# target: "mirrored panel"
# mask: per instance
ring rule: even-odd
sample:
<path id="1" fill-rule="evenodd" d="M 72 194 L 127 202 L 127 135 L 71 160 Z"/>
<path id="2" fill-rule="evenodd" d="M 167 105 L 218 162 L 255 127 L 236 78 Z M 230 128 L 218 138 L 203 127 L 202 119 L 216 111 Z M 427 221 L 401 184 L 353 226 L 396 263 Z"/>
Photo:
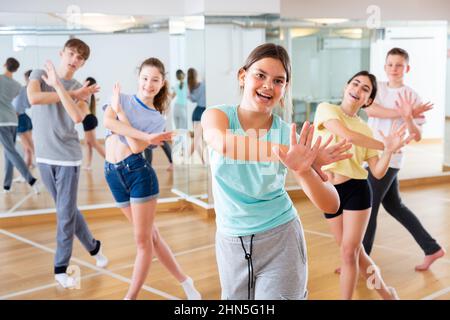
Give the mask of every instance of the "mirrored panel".
<path id="1" fill-rule="evenodd" d="M 96 103 L 95 113 L 99 121 L 95 134 L 99 144 L 103 145 L 106 130 L 103 125 L 103 106 L 110 101 L 114 83 L 118 80 L 124 93 L 133 94 L 137 92 L 138 67 L 142 61 L 149 57 L 158 57 L 165 65 L 169 84 L 173 93 L 177 84 L 176 71 L 180 69 L 187 73 L 187 67 L 196 68 L 201 77 L 204 73 L 203 58 L 203 28 L 198 28 L 195 20 L 183 17 L 155 16 L 117 16 L 98 14 L 75 15 L 66 13 L 36 14 L 4 13 L 0 14 L 0 60 L 4 61 L 9 57 L 15 57 L 20 63 L 20 67 L 13 77 L 24 85 L 25 81 L 23 75 L 26 70 L 42 68 L 48 59 L 56 65 L 60 62 L 59 53 L 67 40 L 72 37 L 80 38 L 90 46 L 91 54 L 83 67 L 75 73 L 75 78 L 82 84 L 87 77 L 93 77 L 102 89 L 92 98 Z M 76 126 L 83 147 L 83 163 L 79 183 L 78 204 L 81 209 L 114 206 L 114 201 L 104 178 L 103 169 L 103 159 L 94 149 L 91 165 L 88 160 L 83 128 L 81 124 Z M 54 210 L 54 202 L 42 186 L 40 195 L 35 195 L 27 184 L 19 181 L 19 174 L 15 170 L 12 192 L 0 195 L 0 214 L 7 215 Z M 157 148 L 153 150 L 153 166 L 157 173 L 160 186 L 160 198 L 165 202 L 177 199 L 178 195 L 172 192 L 174 180 L 173 168 L 170 163 L 171 147 L 175 149 L 174 162 L 179 163 L 177 139 L 167 149 Z M 181 40 L 179 33 L 168 24 L 173 20 L 191 20 Z M 173 106 L 177 99 L 173 99 L 170 107 L 165 115 L 167 120 L 167 130 L 179 129 L 174 125 Z M 185 132 L 180 132 L 180 136 L 190 140 L 189 133 L 192 129 L 192 121 L 185 118 Z M 1 156 L 0 165 L 0 178 L 3 183 L 4 171 L 4 160 Z M 18 135 L 16 147 L 24 156 L 21 137 Z M 33 166 L 32 173 L 39 178 L 39 170 Z M 192 103 L 187 105 L 188 112 L 195 107 Z M 25 112 L 32 117 L 29 109 Z"/>

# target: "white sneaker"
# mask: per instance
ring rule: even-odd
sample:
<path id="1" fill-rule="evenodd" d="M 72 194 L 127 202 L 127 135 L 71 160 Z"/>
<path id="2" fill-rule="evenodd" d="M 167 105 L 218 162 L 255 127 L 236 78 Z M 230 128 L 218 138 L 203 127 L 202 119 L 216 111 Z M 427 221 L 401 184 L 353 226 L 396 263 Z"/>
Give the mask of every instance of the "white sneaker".
<path id="1" fill-rule="evenodd" d="M 92 256 L 96 259 L 96 266 L 101 268 L 105 268 L 108 264 L 108 259 L 104 254 L 103 256 L 102 249 L 102 243 L 99 250 L 99 251 L 96 255 Z"/>
<path id="2" fill-rule="evenodd" d="M 2 194 L 6 194 L 11 193 L 11 189 L 3 189 L 2 192 Z"/>
<path id="3" fill-rule="evenodd" d="M 61 273 L 59 274 L 55 274 L 55 280 L 64 288 L 69 288 L 67 289 L 74 288 L 76 284 L 73 278 L 69 276 L 65 273 Z"/>
<path id="4" fill-rule="evenodd" d="M 388 289 L 392 297 L 392 300 L 400 300 L 400 299 L 395 289 L 396 288 L 390 287 L 388 287 Z"/>
<path id="5" fill-rule="evenodd" d="M 40 194 L 41 190 L 40 191 L 41 187 L 40 184 L 37 182 L 35 182 L 31 187 L 36 195 Z"/>
<path id="6" fill-rule="evenodd" d="M 27 181 L 21 176 L 19 176 L 17 177 L 14 179 L 13 178 L 13 183 L 23 183 Z"/>

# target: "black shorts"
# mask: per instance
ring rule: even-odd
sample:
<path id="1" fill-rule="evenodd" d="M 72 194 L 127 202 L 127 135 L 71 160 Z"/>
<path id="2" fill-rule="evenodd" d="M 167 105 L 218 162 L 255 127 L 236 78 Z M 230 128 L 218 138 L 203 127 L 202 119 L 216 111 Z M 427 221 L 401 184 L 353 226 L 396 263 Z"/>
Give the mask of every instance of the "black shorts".
<path id="1" fill-rule="evenodd" d="M 334 218 L 342 214 L 344 210 L 364 210 L 372 207 L 372 191 L 369 183 L 367 179 L 362 180 L 352 179 L 345 182 L 334 186 L 339 194 L 340 203 L 340 207 L 336 213 L 324 213 L 325 218 L 329 219 Z"/>
<path id="2" fill-rule="evenodd" d="M 89 131 L 95 129 L 98 125 L 98 121 L 95 115 L 92 114 L 88 114 L 84 119 L 82 122 L 84 130 L 85 131 Z"/>

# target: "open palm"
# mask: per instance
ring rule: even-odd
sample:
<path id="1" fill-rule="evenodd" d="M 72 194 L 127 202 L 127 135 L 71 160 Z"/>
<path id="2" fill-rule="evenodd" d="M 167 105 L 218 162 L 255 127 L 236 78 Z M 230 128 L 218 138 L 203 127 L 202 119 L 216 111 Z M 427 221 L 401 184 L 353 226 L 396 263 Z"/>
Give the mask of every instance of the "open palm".
<path id="1" fill-rule="evenodd" d="M 121 87 L 120 89 L 120 85 L 118 82 L 114 84 L 113 91 L 113 95 L 111 101 L 111 106 L 115 113 L 117 114 L 121 112 L 122 111 L 122 107 L 120 103 L 120 93 Z"/>
<path id="2" fill-rule="evenodd" d="M 398 93 L 398 98 L 395 102 L 396 106 L 396 108 L 402 118 L 405 119 L 409 118 L 413 116 L 413 110 L 417 100 L 417 98 L 413 99 L 412 96 L 412 92 L 408 91 L 405 91 L 402 96 L 402 93 Z"/>
<path id="3" fill-rule="evenodd" d="M 148 136 L 147 143 L 151 145 L 160 145 L 165 141 L 171 140 L 173 135 L 173 133 L 171 132 L 161 132 L 163 133 L 149 134 Z"/>
<path id="4" fill-rule="evenodd" d="M 44 67 L 46 72 L 46 75 L 42 75 L 42 78 L 46 84 L 52 87 L 55 87 L 61 83 L 57 74 L 54 66 L 51 61 L 47 61 Z"/>
<path id="5" fill-rule="evenodd" d="M 310 169 L 317 156 L 321 141 L 320 136 L 312 146 L 312 143 L 314 131 L 314 126 L 310 125 L 309 122 L 305 122 L 302 128 L 299 141 L 297 141 L 296 127 L 295 123 L 291 125 L 290 143 L 288 151 L 286 152 L 277 147 L 273 150 L 283 164 L 288 168 L 299 173 L 305 172 Z"/>
<path id="6" fill-rule="evenodd" d="M 405 138 L 406 134 L 407 124 L 405 123 L 398 127 L 397 125 L 397 121 L 394 121 L 388 136 L 385 136 L 382 131 L 379 131 L 383 141 L 386 151 L 391 152 L 395 152 L 397 151 L 407 144 L 414 138 L 414 134 L 410 135 L 410 136 Z"/>

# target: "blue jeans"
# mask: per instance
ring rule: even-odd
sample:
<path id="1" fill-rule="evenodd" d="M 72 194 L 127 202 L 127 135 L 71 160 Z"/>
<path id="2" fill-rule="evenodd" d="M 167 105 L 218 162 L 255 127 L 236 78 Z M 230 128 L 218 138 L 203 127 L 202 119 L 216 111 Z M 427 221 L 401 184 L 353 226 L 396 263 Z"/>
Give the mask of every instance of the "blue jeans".
<path id="1" fill-rule="evenodd" d="M 158 197 L 159 193 L 159 185 L 155 171 L 143 157 L 142 154 L 133 154 L 125 159 L 115 164 L 105 161 L 104 170 L 106 180 L 116 202 L 117 207 L 122 208 L 130 206 L 130 203 L 143 203 Z"/>

